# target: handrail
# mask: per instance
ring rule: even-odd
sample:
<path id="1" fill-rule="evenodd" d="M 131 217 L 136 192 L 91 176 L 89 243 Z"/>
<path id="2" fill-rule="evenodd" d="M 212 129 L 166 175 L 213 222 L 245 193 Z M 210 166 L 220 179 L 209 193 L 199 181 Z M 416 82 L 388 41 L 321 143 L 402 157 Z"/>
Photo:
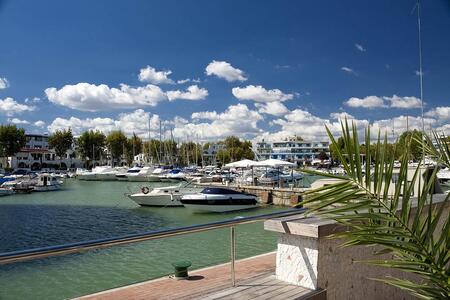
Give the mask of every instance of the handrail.
<path id="1" fill-rule="evenodd" d="M 81 252 L 85 251 L 110 247 L 120 245 L 135 243 L 144 241 L 176 236 L 222 228 L 232 227 L 236 225 L 252 223 L 273 218 L 291 216 L 301 214 L 305 212 L 305 208 L 297 208 L 288 210 L 266 214 L 232 219 L 221 221 L 176 228 L 152 231 L 109 238 L 99 239 L 82 242 L 71 243 L 62 245 L 50 246 L 31 249 L 0 253 L 0 265 L 44 258 Z"/>

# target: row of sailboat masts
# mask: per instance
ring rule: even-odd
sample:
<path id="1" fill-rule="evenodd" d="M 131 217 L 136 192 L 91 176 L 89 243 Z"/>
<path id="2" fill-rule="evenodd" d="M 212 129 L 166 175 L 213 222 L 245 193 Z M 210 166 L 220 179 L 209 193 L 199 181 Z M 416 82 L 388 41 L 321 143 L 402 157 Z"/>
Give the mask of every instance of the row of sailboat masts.
<path id="1" fill-rule="evenodd" d="M 159 122 L 159 138 L 158 136 L 159 144 L 155 143 L 156 139 L 152 138 L 150 118 L 149 117 L 148 130 L 147 153 L 146 161 L 151 164 L 157 163 L 161 165 L 168 164 L 173 165 L 180 162 L 180 160 L 185 158 L 185 163 L 189 166 L 192 162 L 199 166 L 199 163 L 204 164 L 202 145 L 199 144 L 198 135 L 196 135 L 196 140 L 192 149 L 191 139 L 187 137 L 183 151 L 180 152 L 176 150 L 177 145 L 181 146 L 180 141 L 175 142 L 173 134 L 173 128 L 170 128 L 170 138 L 166 140 L 166 136 L 167 131 L 164 127 L 162 121 Z M 200 150 L 200 157 L 201 161 L 200 162 L 198 153 Z M 193 151 L 195 153 L 188 154 Z M 156 154 L 154 158 L 153 153 Z"/>

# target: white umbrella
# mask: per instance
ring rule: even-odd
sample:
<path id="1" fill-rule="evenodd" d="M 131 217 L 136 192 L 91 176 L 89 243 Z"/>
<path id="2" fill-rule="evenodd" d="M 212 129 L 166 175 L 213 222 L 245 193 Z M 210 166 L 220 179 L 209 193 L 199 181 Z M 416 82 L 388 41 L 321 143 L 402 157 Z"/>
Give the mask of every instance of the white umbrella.
<path id="1" fill-rule="evenodd" d="M 296 165 L 293 163 L 277 159 L 267 159 L 267 160 L 256 162 L 258 163 L 254 166 L 258 166 L 275 167 L 289 166 L 292 167 Z"/>
<path id="2" fill-rule="evenodd" d="M 225 167 L 234 168 L 248 168 L 253 166 L 257 166 L 258 164 L 258 162 L 252 160 L 244 159 L 242 160 L 226 164 Z"/>

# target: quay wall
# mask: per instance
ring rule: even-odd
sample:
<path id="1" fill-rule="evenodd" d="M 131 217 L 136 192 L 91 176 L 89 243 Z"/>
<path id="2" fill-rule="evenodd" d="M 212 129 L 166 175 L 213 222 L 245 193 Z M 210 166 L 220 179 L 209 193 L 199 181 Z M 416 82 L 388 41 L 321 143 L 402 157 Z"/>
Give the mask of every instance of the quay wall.
<path id="1" fill-rule="evenodd" d="M 261 186 L 239 185 L 231 185 L 227 186 L 220 183 L 204 183 L 200 185 L 207 186 L 225 187 L 232 189 L 242 192 L 250 193 L 256 195 L 259 199 L 262 204 L 271 204 L 279 206 L 284 206 L 291 207 L 301 202 L 302 196 L 305 190 L 304 188 L 284 188 Z"/>

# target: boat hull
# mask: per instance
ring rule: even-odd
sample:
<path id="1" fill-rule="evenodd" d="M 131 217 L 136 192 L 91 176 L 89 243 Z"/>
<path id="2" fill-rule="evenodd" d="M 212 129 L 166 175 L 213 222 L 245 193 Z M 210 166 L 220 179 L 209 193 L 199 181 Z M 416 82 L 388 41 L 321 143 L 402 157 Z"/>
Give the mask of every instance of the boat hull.
<path id="1" fill-rule="evenodd" d="M 201 194 L 195 195 L 187 195 L 181 199 L 181 203 L 189 210 L 193 212 L 211 212 L 218 213 L 245 210 L 259 207 L 258 206 L 258 203 L 255 197 L 251 195 L 241 195 L 237 196 L 221 195 L 210 195 L 205 196 Z"/>
<path id="2" fill-rule="evenodd" d="M 172 194 L 156 195 L 140 193 L 138 194 L 128 195 L 129 198 L 139 205 L 143 206 L 166 207 L 180 207 L 184 205 L 180 201 L 182 195 Z"/>
<path id="3" fill-rule="evenodd" d="M 62 186 L 60 185 L 49 185 L 47 186 L 34 186 L 33 189 L 34 192 L 42 192 L 55 191 L 60 190 Z"/>

